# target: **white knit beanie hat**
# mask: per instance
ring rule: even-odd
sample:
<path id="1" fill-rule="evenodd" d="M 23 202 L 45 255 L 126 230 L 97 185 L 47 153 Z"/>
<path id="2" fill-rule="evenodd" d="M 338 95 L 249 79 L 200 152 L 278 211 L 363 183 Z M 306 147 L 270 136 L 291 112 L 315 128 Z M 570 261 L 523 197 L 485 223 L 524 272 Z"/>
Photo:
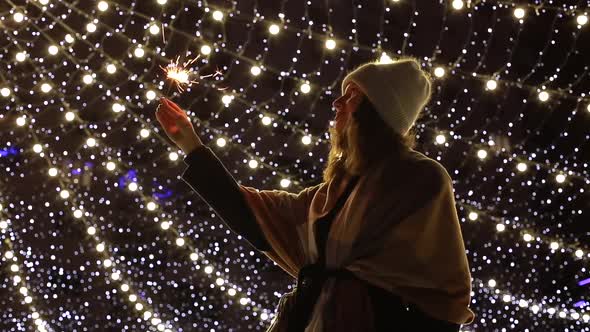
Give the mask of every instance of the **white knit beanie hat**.
<path id="1" fill-rule="evenodd" d="M 348 83 L 352 81 L 357 84 L 386 123 L 401 135 L 405 135 L 414 124 L 420 112 L 429 100 L 431 92 L 431 85 L 429 76 L 421 69 L 418 61 L 412 58 L 406 58 L 390 63 L 369 62 L 361 66 L 347 75 L 341 83 L 342 95 Z"/>

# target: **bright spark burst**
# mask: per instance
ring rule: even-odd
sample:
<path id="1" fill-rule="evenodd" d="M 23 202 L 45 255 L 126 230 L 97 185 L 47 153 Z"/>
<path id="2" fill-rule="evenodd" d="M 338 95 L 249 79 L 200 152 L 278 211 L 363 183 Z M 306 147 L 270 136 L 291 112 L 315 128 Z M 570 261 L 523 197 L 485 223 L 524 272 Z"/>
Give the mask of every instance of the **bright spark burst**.
<path id="1" fill-rule="evenodd" d="M 180 56 L 177 57 L 176 61 L 172 61 L 165 67 L 160 66 L 166 75 L 167 79 L 171 80 L 173 85 L 175 85 L 181 94 L 185 89 L 185 88 L 190 86 L 194 83 L 198 84 L 198 80 L 192 80 L 191 78 L 195 73 L 193 69 L 188 67 L 199 59 L 200 55 L 196 57 L 181 64 L 180 63 Z M 201 79 L 210 77 L 214 77 L 223 74 L 217 69 L 215 73 L 198 77 Z M 227 88 L 218 89 L 218 90 L 223 90 Z"/>

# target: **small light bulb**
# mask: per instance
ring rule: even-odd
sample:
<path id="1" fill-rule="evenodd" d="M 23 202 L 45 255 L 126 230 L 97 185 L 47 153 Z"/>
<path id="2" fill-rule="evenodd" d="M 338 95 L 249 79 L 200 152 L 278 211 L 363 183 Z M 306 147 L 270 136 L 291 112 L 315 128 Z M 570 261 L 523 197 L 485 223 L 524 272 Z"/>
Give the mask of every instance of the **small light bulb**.
<path id="1" fill-rule="evenodd" d="M 26 124 L 26 118 L 23 116 L 19 117 L 16 120 L 17 125 L 22 127 L 23 126 Z"/>
<path id="2" fill-rule="evenodd" d="M 522 8 L 516 8 L 514 11 L 514 15 L 517 19 L 521 19 L 524 18 L 525 14 L 525 10 Z"/>
<path id="3" fill-rule="evenodd" d="M 81 218 L 83 216 L 83 212 L 79 209 L 76 209 L 74 212 L 74 217 L 77 218 Z"/>
<path id="4" fill-rule="evenodd" d="M 435 139 L 437 144 L 441 145 L 445 143 L 446 142 L 446 138 L 445 135 L 441 134 L 437 135 Z"/>
<path id="5" fill-rule="evenodd" d="M 156 203 L 154 202 L 149 202 L 147 205 L 147 209 L 151 211 L 155 210 L 157 207 Z"/>
<path id="6" fill-rule="evenodd" d="M 23 21 L 25 17 L 22 13 L 18 12 L 17 12 L 13 14 L 13 17 L 14 21 L 19 23 Z"/>
<path id="7" fill-rule="evenodd" d="M 581 15 L 579 15 L 576 20 L 578 25 L 582 26 L 588 23 L 588 16 L 585 14 Z"/>
<path id="8" fill-rule="evenodd" d="M 480 158 L 482 160 L 486 158 L 487 156 L 487 151 L 482 149 L 478 150 L 477 154 L 478 158 Z"/>
<path id="9" fill-rule="evenodd" d="M 269 32 L 273 35 L 277 35 L 280 31 L 280 27 L 276 24 L 273 24 L 269 26 Z"/>
<path id="10" fill-rule="evenodd" d="M 91 137 L 87 139 L 86 144 L 90 147 L 94 147 L 96 144 L 96 140 L 93 138 Z"/>
<path id="11" fill-rule="evenodd" d="M 461 10 L 464 6 L 464 4 L 462 0 L 453 0 L 452 5 L 452 7 L 456 10 Z"/>
<path id="12" fill-rule="evenodd" d="M 434 71 L 435 76 L 441 78 L 445 75 L 445 71 L 444 68 L 440 67 L 436 67 Z"/>
<path id="13" fill-rule="evenodd" d="M 559 183 L 563 183 L 565 181 L 566 177 L 564 174 L 558 174 L 556 177 L 556 181 Z"/>
<path id="14" fill-rule="evenodd" d="M 115 102 L 116 103 L 113 103 L 112 107 L 112 111 L 116 113 L 118 113 L 124 110 L 124 106 L 119 103 Z"/>
<path id="15" fill-rule="evenodd" d="M 48 47 L 48 53 L 52 55 L 56 55 L 57 54 L 59 50 L 57 46 L 56 45 L 52 45 Z"/>
<path id="16" fill-rule="evenodd" d="M 149 137 L 150 133 L 150 130 L 149 130 L 145 128 L 144 128 L 140 130 L 140 135 L 142 138 L 146 138 Z"/>
<path id="17" fill-rule="evenodd" d="M 169 159 L 172 161 L 174 161 L 178 160 L 179 156 L 177 152 L 171 152 L 169 155 Z"/>
<path id="18" fill-rule="evenodd" d="M 135 47 L 134 53 L 135 57 L 140 58 L 142 58 L 145 54 L 145 52 L 141 46 L 140 46 L 136 48 Z"/>
<path id="19" fill-rule="evenodd" d="M 257 76 L 260 75 L 261 71 L 261 68 L 257 66 L 252 66 L 250 71 L 253 76 Z"/>
<path id="20" fill-rule="evenodd" d="M 182 238 L 177 238 L 176 241 L 176 245 L 180 247 L 183 246 L 184 246 L 185 242 L 186 241 Z"/>
<path id="21" fill-rule="evenodd" d="M 128 189 L 131 191 L 136 191 L 138 188 L 138 186 L 136 182 L 130 182 L 128 185 Z"/>
<path id="22" fill-rule="evenodd" d="M 83 76 L 83 82 L 88 85 L 93 83 L 93 79 L 92 75 L 88 74 L 87 74 Z"/>
<path id="23" fill-rule="evenodd" d="M 332 39 L 327 39 L 325 43 L 325 47 L 330 50 L 332 50 L 336 48 L 336 41 Z"/>
<path id="24" fill-rule="evenodd" d="M 209 55 L 210 54 L 212 50 L 210 46 L 208 45 L 205 45 L 201 46 L 200 50 L 201 54 L 205 55 Z"/>
<path id="25" fill-rule="evenodd" d="M 5 87 L 1 89 L 0 88 L 0 93 L 3 97 L 7 97 L 10 96 L 11 92 L 11 90 L 9 88 Z"/>
<path id="26" fill-rule="evenodd" d="M 394 62 L 392 58 L 385 52 L 383 52 L 380 57 L 379 62 L 383 64 L 390 64 Z"/>
<path id="27" fill-rule="evenodd" d="M 160 227 L 164 230 L 168 230 L 170 227 L 170 223 L 168 221 L 164 221 L 160 223 Z"/>
<path id="28" fill-rule="evenodd" d="M 47 93 L 51 91 L 52 90 L 52 86 L 51 85 L 47 83 L 43 83 L 41 86 L 41 91 L 45 93 Z"/>
<path id="29" fill-rule="evenodd" d="M 213 19 L 217 21 L 219 21 L 223 20 L 224 15 L 223 12 L 219 11 L 220 10 L 215 10 L 213 13 Z"/>
<path id="30" fill-rule="evenodd" d="M 258 167 L 258 162 L 255 160 L 250 160 L 248 164 L 250 168 L 254 169 Z"/>
<path id="31" fill-rule="evenodd" d="M 96 228 L 92 226 L 91 226 L 87 228 L 87 232 L 89 235 L 93 235 L 96 234 Z"/>
<path id="32" fill-rule="evenodd" d="M 60 196 L 62 199 L 66 199 L 69 198 L 70 194 L 68 190 L 61 190 L 60 192 Z"/>
<path id="33" fill-rule="evenodd" d="M 93 23 L 88 23 L 86 26 L 86 30 L 91 33 L 95 32 L 97 30 L 97 26 Z"/>
<path id="34" fill-rule="evenodd" d="M 42 152 L 42 145 L 40 144 L 35 144 L 33 147 L 34 152 L 38 153 Z"/>
<path id="35" fill-rule="evenodd" d="M 65 40 L 66 42 L 71 44 L 72 43 L 75 41 L 74 37 L 70 34 L 66 34 L 65 36 Z"/>
<path id="36" fill-rule="evenodd" d="M 157 96 L 156 92 L 152 90 L 148 90 L 146 93 L 146 98 L 149 100 L 154 100 Z"/>
<path id="37" fill-rule="evenodd" d="M 285 188 L 289 187 L 289 186 L 291 182 L 289 179 L 281 179 L 280 184 L 282 188 Z"/>
<path id="38" fill-rule="evenodd" d="M 227 107 L 230 104 L 233 99 L 233 96 L 229 95 L 223 95 L 222 98 L 222 103 L 226 105 Z"/>
<path id="39" fill-rule="evenodd" d="M 503 224 L 497 224 L 496 226 L 496 230 L 499 232 L 503 232 L 505 229 L 505 225 Z"/>
<path id="40" fill-rule="evenodd" d="M 262 121 L 263 125 L 267 126 L 271 124 L 272 123 L 272 119 L 268 116 L 264 116 L 262 119 Z"/>
<path id="41" fill-rule="evenodd" d="M 109 5 L 108 4 L 106 1 L 100 1 L 97 6 L 99 10 L 100 11 L 104 12 L 104 11 L 108 10 Z"/>
<path id="42" fill-rule="evenodd" d="M 307 136 L 303 136 L 301 140 L 304 145 L 308 145 L 310 144 L 312 139 L 311 138 L 309 135 L 305 135 Z"/>
<path id="43" fill-rule="evenodd" d="M 26 58 L 26 54 L 23 50 L 23 52 L 20 52 L 16 53 L 15 59 L 19 62 L 23 62 Z"/>
<path id="44" fill-rule="evenodd" d="M 115 65 L 113 64 L 108 64 L 106 68 L 108 73 L 111 74 L 115 73 L 117 69 Z"/>
<path id="45" fill-rule="evenodd" d="M 158 25 L 154 24 L 152 24 L 149 29 L 149 32 L 153 35 L 157 35 L 160 31 L 160 29 Z"/>
<path id="46" fill-rule="evenodd" d="M 494 80 L 488 80 L 486 84 L 487 89 L 490 90 L 495 90 L 497 87 L 497 82 Z"/>
<path id="47" fill-rule="evenodd" d="M 546 101 L 549 99 L 549 95 L 548 92 L 544 91 L 541 91 L 538 95 L 538 97 L 541 102 L 545 102 Z"/>
<path id="48" fill-rule="evenodd" d="M 70 122 L 74 120 L 75 118 L 75 114 L 73 112 L 69 111 L 65 113 L 65 119 Z"/>
<path id="49" fill-rule="evenodd" d="M 300 91 L 305 94 L 309 93 L 311 91 L 311 87 L 309 83 L 303 83 L 300 87 Z"/>
<path id="50" fill-rule="evenodd" d="M 54 177 L 58 174 L 58 172 L 56 168 L 53 167 L 49 169 L 48 172 L 49 176 Z"/>
<path id="51" fill-rule="evenodd" d="M 224 147 L 226 144 L 226 140 L 223 138 L 218 138 L 216 141 L 217 146 L 222 147 Z"/>
<path id="52" fill-rule="evenodd" d="M 517 164 L 517 170 L 520 172 L 525 172 L 527 169 L 527 164 L 522 162 L 521 162 Z"/>
<path id="53" fill-rule="evenodd" d="M 167 0 L 157 0 L 157 3 L 161 5 L 163 5 L 167 3 Z"/>
<path id="54" fill-rule="evenodd" d="M 107 162 L 106 166 L 107 170 L 111 171 L 115 170 L 116 166 L 116 164 L 112 161 L 108 161 L 110 162 Z"/>

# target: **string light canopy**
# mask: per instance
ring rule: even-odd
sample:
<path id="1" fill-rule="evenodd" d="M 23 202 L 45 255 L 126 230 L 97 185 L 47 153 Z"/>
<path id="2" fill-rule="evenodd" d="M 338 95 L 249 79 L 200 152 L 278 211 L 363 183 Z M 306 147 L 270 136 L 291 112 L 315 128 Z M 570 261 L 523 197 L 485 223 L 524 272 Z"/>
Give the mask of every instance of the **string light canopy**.
<path id="1" fill-rule="evenodd" d="M 279 189 L 295 192 L 320 182 L 329 147 L 328 127 L 333 126 L 332 100 L 340 95 L 340 82 L 346 73 L 365 61 L 393 62 L 401 56 L 415 56 L 434 80 L 433 96 L 416 126 L 418 150 L 443 164 L 451 176 L 473 278 L 472 309 L 478 317 L 462 331 L 521 330 L 589 330 L 588 289 L 590 252 L 587 225 L 589 206 L 590 110 L 588 2 L 562 6 L 559 1 L 441 1 L 389 0 L 381 2 L 211 1 L 152 0 L 140 1 L 7 0 L 0 3 L 2 21 L 0 60 L 0 241 L 1 329 L 50 331 L 113 330 L 193 331 L 264 330 L 273 318 L 279 297 L 295 284 L 279 268 L 225 226 L 216 214 L 180 180 L 183 154 L 162 133 L 154 114 L 160 96 L 171 98 L 186 110 L 202 140 L 212 148 L 240 183 L 263 189 Z"/>

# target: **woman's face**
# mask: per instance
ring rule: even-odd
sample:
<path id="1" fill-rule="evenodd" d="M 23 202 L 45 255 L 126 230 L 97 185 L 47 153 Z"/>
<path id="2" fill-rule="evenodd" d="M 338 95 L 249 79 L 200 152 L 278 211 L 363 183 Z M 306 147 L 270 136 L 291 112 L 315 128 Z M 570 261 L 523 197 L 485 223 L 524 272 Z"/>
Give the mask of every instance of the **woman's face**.
<path id="1" fill-rule="evenodd" d="M 333 101 L 333 106 L 336 110 L 335 123 L 336 130 L 340 132 L 344 129 L 350 120 L 352 114 L 358 107 L 362 99 L 363 94 L 360 88 L 357 84 L 353 82 L 349 82 L 345 88 L 344 94 L 338 98 Z"/>

